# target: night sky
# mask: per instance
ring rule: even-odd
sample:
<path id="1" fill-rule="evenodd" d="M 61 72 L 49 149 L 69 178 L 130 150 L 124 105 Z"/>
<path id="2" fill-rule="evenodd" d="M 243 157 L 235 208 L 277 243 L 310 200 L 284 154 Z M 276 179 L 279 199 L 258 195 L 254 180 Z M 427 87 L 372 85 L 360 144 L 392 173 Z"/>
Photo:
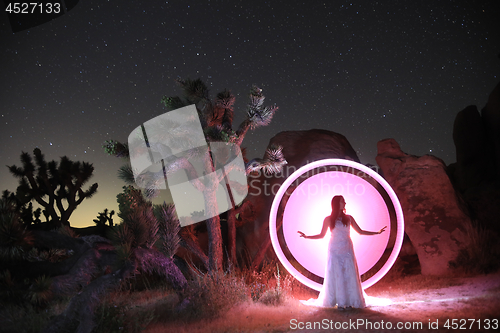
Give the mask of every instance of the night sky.
<path id="1" fill-rule="evenodd" d="M 130 132 L 142 123 L 167 111 L 159 102 L 163 95 L 175 96 L 182 93 L 173 80 L 177 78 L 202 78 L 214 94 L 227 88 L 237 96 L 234 128 L 244 119 L 247 96 L 253 83 L 262 88 L 268 105 L 277 104 L 279 109 L 269 126 L 257 129 L 247 136 L 242 146 L 247 148 L 249 158 L 262 157 L 269 140 L 280 131 L 319 128 L 345 134 L 363 163 L 375 163 L 377 141 L 393 137 L 405 152 L 416 155 L 432 154 L 451 164 L 455 159 L 452 131 L 455 114 L 470 104 L 483 108 L 490 92 L 499 81 L 500 23 L 497 1 L 315 1 L 183 1 L 82 0 L 73 10 L 49 23 L 13 34 L 5 12 L 1 13 L 0 50 L 0 162 L 0 190 L 15 191 L 18 181 L 9 174 L 5 165 L 20 165 L 19 157 L 22 151 L 31 152 L 38 146 L 49 160 L 59 160 L 60 156 L 93 163 L 95 171 L 90 183 L 99 182 L 98 194 L 81 205 L 70 218 L 73 226 L 93 225 L 92 219 L 105 208 L 117 209 L 116 197 L 124 183 L 116 177 L 117 170 L 125 161 L 106 155 L 101 147 L 105 140 L 114 139 L 125 142 Z"/>

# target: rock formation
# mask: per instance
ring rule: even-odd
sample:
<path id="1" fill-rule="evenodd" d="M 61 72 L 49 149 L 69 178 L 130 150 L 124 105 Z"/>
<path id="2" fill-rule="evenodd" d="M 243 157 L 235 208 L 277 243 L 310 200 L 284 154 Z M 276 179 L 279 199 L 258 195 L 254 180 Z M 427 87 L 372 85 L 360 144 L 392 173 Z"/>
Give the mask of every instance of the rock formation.
<path id="1" fill-rule="evenodd" d="M 454 124 L 453 137 L 456 149 L 457 162 L 449 166 L 449 172 L 457 189 L 468 205 L 470 216 L 483 227 L 492 230 L 500 231 L 500 121 L 500 83 L 491 93 L 486 105 L 479 114 L 476 106 L 469 106 L 457 114 Z"/>
<path id="2" fill-rule="evenodd" d="M 488 153 L 491 149 L 484 129 L 484 125 L 476 106 L 471 105 L 458 113 L 455 119 L 453 131 L 453 139 L 456 149 L 456 155 L 457 161 L 453 175 L 456 187 L 459 191 L 464 192 L 469 188 L 477 186 L 494 176 L 494 161 L 493 156 Z"/>
<path id="3" fill-rule="evenodd" d="M 428 155 L 420 157 L 409 155 L 401 151 L 397 142 L 393 139 L 386 139 L 378 143 L 378 153 L 376 160 L 382 171 L 385 178 L 395 191 L 401 203 L 405 219 L 405 230 L 416 250 L 421 267 L 422 274 L 431 275 L 440 275 L 448 273 L 448 262 L 455 259 L 461 247 L 467 244 L 467 238 L 464 231 L 463 224 L 471 222 L 462 205 L 446 172 L 446 167 L 443 161 L 433 156 Z"/>
<path id="4" fill-rule="evenodd" d="M 483 109 L 481 113 L 485 129 L 486 135 L 491 143 L 492 152 L 491 152 L 494 157 L 496 173 L 496 180 L 498 186 L 498 181 L 500 177 L 500 82 L 490 94 L 487 104 Z"/>
<path id="5" fill-rule="evenodd" d="M 469 106 L 457 115 L 453 130 L 453 139 L 456 146 L 457 162 L 447 167 L 439 158 L 429 155 L 418 157 L 402 152 L 397 142 L 391 138 L 378 142 L 378 153 L 376 160 L 385 178 L 393 188 L 398 196 L 403 208 L 405 219 L 405 232 L 415 248 L 420 264 L 422 274 L 439 275 L 448 273 L 450 260 L 455 260 L 460 249 L 469 243 L 464 226 L 476 221 L 489 230 L 500 231 L 500 136 L 500 83 L 490 95 L 486 105 L 479 114 L 476 106 Z M 262 173 L 249 176 L 249 194 L 246 200 L 250 208 L 241 216 L 247 223 L 238 229 L 239 251 L 252 260 L 255 267 L 260 264 L 267 251 L 271 251 L 268 230 L 268 216 L 274 195 L 284 180 L 300 167 L 313 161 L 326 158 L 341 158 L 359 162 L 357 155 L 345 137 L 337 133 L 316 129 L 307 131 L 292 131 L 282 132 L 272 138 L 269 144 L 281 145 L 288 164 L 282 173 L 271 177 Z"/>
<path id="6" fill-rule="evenodd" d="M 268 223 L 269 212 L 274 196 L 285 179 L 302 166 L 317 160 L 329 158 L 338 158 L 347 159 L 359 162 L 357 155 L 348 141 L 343 135 L 325 130 L 314 129 L 305 131 L 287 131 L 279 133 L 270 140 L 269 145 L 279 145 L 283 147 L 283 153 L 288 163 L 284 168 L 283 172 L 275 176 L 271 176 L 261 173 L 249 176 L 249 192 L 246 200 L 251 203 L 252 209 L 242 218 L 249 220 L 242 227 L 238 228 L 239 252 L 253 261 L 253 266 L 259 266 L 268 251 L 274 256 L 270 242 Z"/>

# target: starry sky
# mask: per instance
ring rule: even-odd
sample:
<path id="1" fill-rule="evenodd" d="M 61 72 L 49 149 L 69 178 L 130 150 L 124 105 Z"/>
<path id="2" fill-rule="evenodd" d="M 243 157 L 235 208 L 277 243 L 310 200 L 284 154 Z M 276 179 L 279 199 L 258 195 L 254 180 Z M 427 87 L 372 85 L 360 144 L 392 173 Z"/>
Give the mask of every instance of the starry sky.
<path id="1" fill-rule="evenodd" d="M 73 226 L 93 225 L 92 219 L 105 208 L 117 209 L 116 197 L 124 183 L 116 177 L 117 170 L 125 161 L 106 155 L 101 147 L 105 140 L 114 139 L 125 142 L 130 132 L 142 123 L 167 111 L 160 103 L 161 97 L 178 95 L 180 91 L 174 80 L 178 78 L 202 78 L 214 94 L 227 88 L 237 96 L 234 127 L 244 119 L 247 96 L 253 83 L 262 88 L 268 105 L 278 105 L 279 109 L 270 125 L 249 133 L 243 143 L 249 158 L 262 157 L 268 142 L 278 132 L 288 130 L 327 129 L 345 135 L 363 163 L 375 163 L 377 141 L 393 137 L 405 152 L 416 155 L 433 154 L 449 164 L 456 160 L 452 136 L 453 121 L 457 112 L 472 104 L 484 107 L 489 94 L 499 80 L 500 31 L 498 1 L 406 1 L 325 1 L 236 1 L 82 0 L 68 13 L 51 22 L 13 34 L 5 12 L 0 13 L 0 162 L 0 190 L 16 191 L 17 183 L 4 165 L 20 165 L 19 158 L 22 151 L 31 152 L 38 146 L 49 160 L 56 160 L 65 155 L 72 159 L 93 163 L 95 171 L 90 183 L 99 182 L 98 195 L 80 205 L 70 219 Z"/>

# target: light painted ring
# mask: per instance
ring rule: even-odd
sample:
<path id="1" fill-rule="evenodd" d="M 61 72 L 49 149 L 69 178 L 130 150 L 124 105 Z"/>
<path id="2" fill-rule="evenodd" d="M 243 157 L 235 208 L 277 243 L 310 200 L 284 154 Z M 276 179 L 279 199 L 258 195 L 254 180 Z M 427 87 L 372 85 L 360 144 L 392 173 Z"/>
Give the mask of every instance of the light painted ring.
<path id="1" fill-rule="evenodd" d="M 285 193 L 292 183 L 305 173 L 316 168 L 327 166 L 342 166 L 354 168 L 365 173 L 377 181 L 383 188 L 389 196 L 391 200 L 396 214 L 397 224 L 397 232 L 395 242 L 391 253 L 384 265 L 372 276 L 361 283 L 364 290 L 377 282 L 388 272 L 395 262 L 399 254 L 403 242 L 404 232 L 404 220 L 402 208 L 396 194 L 390 185 L 377 173 L 373 170 L 359 163 L 353 161 L 342 159 L 323 159 L 308 164 L 298 169 L 283 182 L 276 194 L 271 207 L 269 221 L 269 228 L 272 245 L 277 256 L 284 267 L 290 273 L 299 281 L 309 287 L 318 291 L 322 289 L 322 284 L 311 280 L 298 271 L 287 259 L 279 243 L 276 225 L 276 218 L 281 201 Z"/>

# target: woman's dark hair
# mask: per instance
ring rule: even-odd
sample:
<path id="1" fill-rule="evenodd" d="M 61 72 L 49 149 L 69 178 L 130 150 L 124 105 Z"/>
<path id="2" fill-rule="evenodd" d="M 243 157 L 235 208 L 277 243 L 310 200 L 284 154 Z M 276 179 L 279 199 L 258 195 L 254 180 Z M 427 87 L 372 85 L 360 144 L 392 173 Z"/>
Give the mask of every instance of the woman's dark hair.
<path id="1" fill-rule="evenodd" d="M 338 217 L 341 216 L 342 220 L 342 222 L 346 227 L 349 223 L 349 219 L 342 210 L 341 212 L 339 208 L 339 203 L 343 196 L 339 195 L 332 197 L 331 205 L 332 207 L 331 220 L 330 218 L 331 223 L 330 227 L 333 231 L 334 226 L 335 228 L 335 223 Z"/>

